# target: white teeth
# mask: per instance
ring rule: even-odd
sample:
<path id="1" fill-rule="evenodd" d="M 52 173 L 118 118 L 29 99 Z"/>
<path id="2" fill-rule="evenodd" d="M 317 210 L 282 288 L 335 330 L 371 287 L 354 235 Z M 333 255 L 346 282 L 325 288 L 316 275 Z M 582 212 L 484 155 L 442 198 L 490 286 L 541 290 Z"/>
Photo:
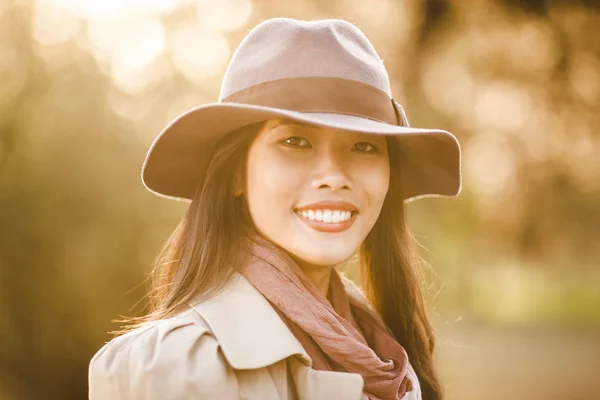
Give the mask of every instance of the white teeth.
<path id="1" fill-rule="evenodd" d="M 323 212 L 320 210 L 316 210 L 315 213 L 315 219 L 318 221 L 323 221 Z"/>
<path id="2" fill-rule="evenodd" d="M 304 218 L 311 220 L 315 220 L 320 222 L 331 223 L 337 223 L 342 222 L 348 220 L 352 217 L 352 212 L 343 210 L 303 210 L 298 213 Z"/>
<path id="3" fill-rule="evenodd" d="M 337 210 L 335 212 L 334 210 L 332 217 L 332 221 L 335 223 L 340 222 L 341 218 L 341 213 L 343 213 Z"/>

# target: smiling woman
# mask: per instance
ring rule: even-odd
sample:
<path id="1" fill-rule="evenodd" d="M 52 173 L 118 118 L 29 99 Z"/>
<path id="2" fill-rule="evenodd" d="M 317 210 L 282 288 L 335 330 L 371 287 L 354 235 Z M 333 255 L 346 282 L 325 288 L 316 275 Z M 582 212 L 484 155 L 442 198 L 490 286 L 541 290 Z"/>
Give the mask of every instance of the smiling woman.
<path id="1" fill-rule="evenodd" d="M 164 248 L 155 268 L 151 312 L 129 331 L 107 343 L 90 361 L 90 399 L 151 399 L 178 398 L 227 399 L 442 399 L 442 392 L 433 361 L 435 338 L 427 317 L 416 268 L 417 259 L 412 236 L 407 227 L 403 202 L 425 196 L 456 196 L 461 190 L 460 147 L 455 137 L 446 131 L 411 128 L 401 106 L 392 99 L 386 70 L 369 41 L 358 28 L 342 20 L 303 21 L 281 18 L 264 21 L 250 32 L 236 52 L 225 75 L 219 103 L 197 107 L 173 121 L 153 143 L 143 167 L 143 180 L 148 189 L 165 197 L 192 200 L 186 214 Z M 363 291 L 333 268 L 359 252 Z"/>
<path id="2" fill-rule="evenodd" d="M 238 188 L 237 193 L 245 193 L 252 219 L 258 230 L 276 244 L 297 257 L 301 263 L 335 265 L 347 260 L 360 245 L 377 220 L 389 186 L 389 163 L 385 136 L 364 133 L 354 133 L 332 128 L 282 123 L 276 120 L 268 122 L 256 137 L 249 151 L 245 181 L 247 186 L 242 190 Z M 327 278 L 323 283 L 326 290 L 328 282 Z M 325 276 L 330 271 L 324 269 Z"/>

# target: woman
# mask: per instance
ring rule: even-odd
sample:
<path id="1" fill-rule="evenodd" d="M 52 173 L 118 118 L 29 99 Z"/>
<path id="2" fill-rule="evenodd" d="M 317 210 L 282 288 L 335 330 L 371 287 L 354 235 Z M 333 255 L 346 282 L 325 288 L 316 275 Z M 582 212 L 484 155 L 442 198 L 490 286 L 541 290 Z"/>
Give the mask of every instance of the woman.
<path id="1" fill-rule="evenodd" d="M 188 211 L 163 250 L 156 267 L 151 311 L 136 328 L 106 344 L 90 361 L 90 399 L 441 399 L 442 393 L 433 362 L 434 336 L 426 312 L 415 269 L 416 255 L 405 219 L 403 201 L 431 195 L 455 196 L 461 191 L 460 148 L 456 138 L 446 131 L 410 128 L 401 106 L 392 99 L 386 68 L 365 35 L 350 23 L 340 20 L 302 21 L 277 17 L 259 24 L 246 37 L 236 51 L 225 74 L 219 102 L 192 110 L 172 122 L 153 143 L 143 167 L 143 181 L 149 190 L 166 197 L 192 200 Z M 365 294 L 333 268 L 358 253 Z"/>

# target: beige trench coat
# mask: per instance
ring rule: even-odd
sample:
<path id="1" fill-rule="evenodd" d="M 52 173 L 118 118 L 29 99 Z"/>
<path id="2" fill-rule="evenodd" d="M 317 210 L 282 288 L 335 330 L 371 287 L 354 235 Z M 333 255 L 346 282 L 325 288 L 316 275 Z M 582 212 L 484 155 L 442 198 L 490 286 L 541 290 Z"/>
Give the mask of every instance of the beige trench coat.
<path id="1" fill-rule="evenodd" d="M 311 368 L 311 359 L 298 341 L 265 298 L 241 274 L 236 274 L 228 288 L 212 299 L 191 305 L 190 309 L 172 318 L 154 322 L 118 337 L 104 345 L 91 360 L 89 368 L 89 400 L 158 400 L 207 399 L 230 400 L 236 399 L 269 400 L 309 399 L 314 400 L 364 400 L 362 376 L 358 374 L 315 370 Z M 403 399 L 421 399 L 421 394 L 414 371 L 409 365 L 409 375 L 416 387 Z M 360 296 L 355 286 L 346 282 L 348 296 Z"/>

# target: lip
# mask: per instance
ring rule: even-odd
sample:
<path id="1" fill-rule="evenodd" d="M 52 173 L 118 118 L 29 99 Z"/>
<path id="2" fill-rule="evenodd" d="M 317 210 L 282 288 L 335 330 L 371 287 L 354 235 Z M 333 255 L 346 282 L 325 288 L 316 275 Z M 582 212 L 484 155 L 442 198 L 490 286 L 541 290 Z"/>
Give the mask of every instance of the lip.
<path id="1" fill-rule="evenodd" d="M 315 210 L 322 209 L 337 210 L 350 211 L 354 213 L 358 213 L 358 208 L 352 204 L 344 201 L 322 201 L 314 203 L 295 208 L 296 211 L 308 210 L 310 209 Z"/>
<path id="2" fill-rule="evenodd" d="M 318 231 L 332 233 L 341 232 L 350 228 L 354 222 L 359 211 L 357 207 L 350 203 L 341 201 L 322 201 L 299 207 L 294 209 L 294 212 L 300 220 L 310 227 Z M 303 211 L 304 210 L 334 210 L 351 211 L 352 214 L 350 219 L 335 223 L 327 223 L 320 221 L 304 218 L 299 211 Z"/>

